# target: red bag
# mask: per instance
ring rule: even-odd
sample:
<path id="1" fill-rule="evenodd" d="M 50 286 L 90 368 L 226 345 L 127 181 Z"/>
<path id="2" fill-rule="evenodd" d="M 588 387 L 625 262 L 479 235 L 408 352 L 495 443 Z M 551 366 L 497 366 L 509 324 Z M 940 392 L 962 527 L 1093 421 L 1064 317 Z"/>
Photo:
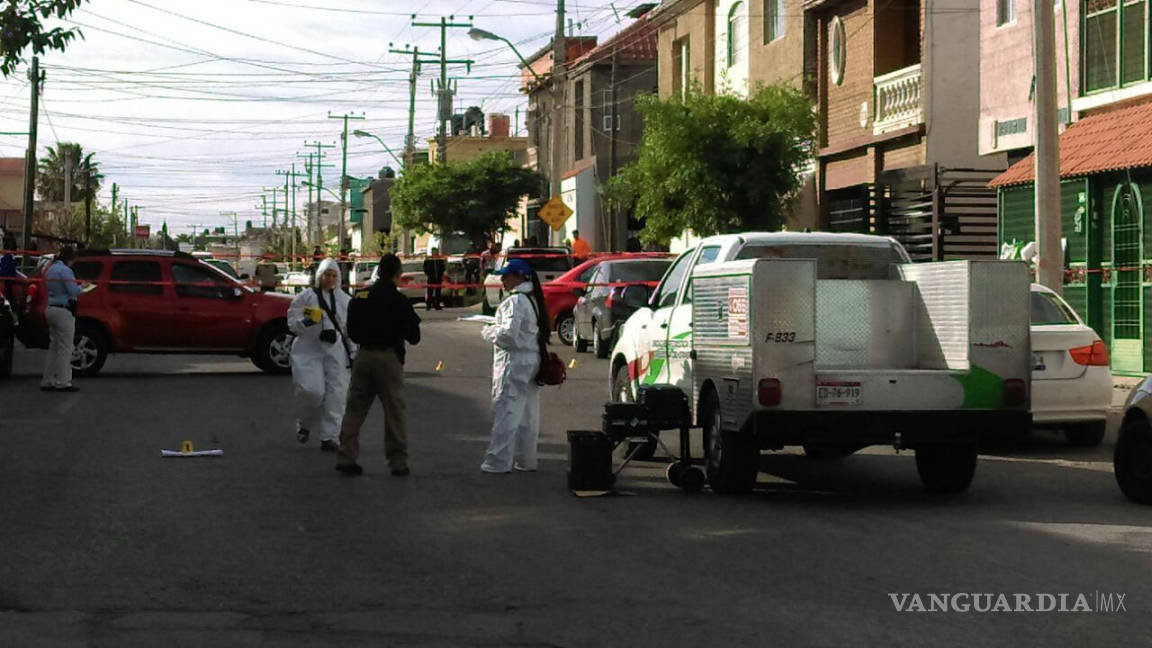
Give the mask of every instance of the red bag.
<path id="1" fill-rule="evenodd" d="M 540 369 L 536 378 L 536 382 L 540 385 L 553 386 L 560 385 L 566 380 L 566 368 L 562 359 L 555 352 L 549 352 L 545 355 L 542 353 Z"/>

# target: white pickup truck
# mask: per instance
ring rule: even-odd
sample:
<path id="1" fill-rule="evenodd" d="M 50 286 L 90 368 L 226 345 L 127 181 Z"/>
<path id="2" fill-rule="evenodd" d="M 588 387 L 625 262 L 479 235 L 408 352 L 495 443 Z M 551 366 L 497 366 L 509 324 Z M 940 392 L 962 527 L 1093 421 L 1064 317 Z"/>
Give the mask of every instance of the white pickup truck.
<path id="1" fill-rule="evenodd" d="M 634 401 L 645 386 L 676 386 L 687 396 L 693 424 L 703 428 L 708 481 L 715 492 L 745 492 L 755 485 L 761 450 L 801 444 L 808 454 L 823 458 L 847 455 L 872 444 L 914 449 L 920 478 L 930 491 L 953 492 L 965 490 L 973 477 L 981 431 L 1018 429 L 1029 424 L 1030 351 L 1029 330 L 1029 277 L 1024 264 L 998 261 L 961 261 L 913 264 L 897 241 L 886 237 L 833 233 L 747 233 L 709 237 L 674 261 L 646 307 L 638 310 L 625 324 L 611 357 L 612 395 L 616 401 Z"/>

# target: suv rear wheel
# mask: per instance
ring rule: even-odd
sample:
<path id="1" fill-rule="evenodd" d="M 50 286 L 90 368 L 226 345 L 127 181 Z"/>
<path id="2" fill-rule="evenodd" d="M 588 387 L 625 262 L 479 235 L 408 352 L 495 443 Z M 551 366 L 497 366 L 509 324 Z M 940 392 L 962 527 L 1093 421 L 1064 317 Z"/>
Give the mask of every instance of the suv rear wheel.
<path id="1" fill-rule="evenodd" d="M 71 362 L 74 374 L 83 377 L 96 376 L 105 364 L 109 350 L 110 344 L 106 335 L 97 325 L 84 321 L 79 321 L 76 325 L 73 354 Z"/>
<path id="2" fill-rule="evenodd" d="M 272 374 L 287 374 L 291 372 L 291 349 L 294 338 L 284 322 L 277 322 L 266 327 L 258 339 L 252 353 L 252 362 L 264 372 Z"/>

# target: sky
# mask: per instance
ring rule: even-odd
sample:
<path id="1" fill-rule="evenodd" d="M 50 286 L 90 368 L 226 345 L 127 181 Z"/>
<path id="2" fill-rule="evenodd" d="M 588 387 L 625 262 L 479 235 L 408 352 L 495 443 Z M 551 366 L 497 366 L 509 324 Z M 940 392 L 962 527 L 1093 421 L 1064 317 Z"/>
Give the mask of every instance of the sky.
<path id="1" fill-rule="evenodd" d="M 388 51 L 411 46 L 433 53 L 440 45 L 440 28 L 413 26 L 411 22 L 438 22 L 444 15 L 509 38 L 526 57 L 547 44 L 555 27 L 555 0 L 166 0 L 89 0 L 62 25 L 79 27 L 84 34 L 63 52 L 47 52 L 39 60 L 46 77 L 41 96 L 38 141 L 39 155 L 55 142 L 76 141 L 99 162 L 105 181 L 98 198 L 110 205 L 112 182 L 155 232 L 165 220 L 172 234 L 232 224 L 231 211 L 259 226 L 263 221 L 261 195 L 271 210 L 271 187 L 284 188 L 286 171 L 303 172 L 304 155 L 321 142 L 325 147 L 324 185 L 338 191 L 342 121 L 328 115 L 363 114 L 364 121 L 349 121 L 348 175 L 373 178 L 383 165 L 399 166 L 375 139 L 352 137 L 351 130 L 362 129 L 379 137 L 399 156 L 407 126 L 411 56 Z M 456 111 L 475 105 L 488 112 L 520 113 L 520 135 L 524 134 L 525 99 L 518 91 L 518 58 L 503 42 L 470 40 L 466 28 L 448 29 L 447 57 L 474 60 L 470 73 L 462 64 L 448 67 L 457 84 Z M 575 34 L 607 38 L 628 24 L 624 14 L 636 1 L 567 0 L 567 13 Z M 0 132 L 27 131 L 30 87 L 26 64 L 0 83 Z M 438 65 L 424 65 L 417 86 L 415 131 L 421 146 L 437 128 L 431 82 L 439 77 Z M 0 157 L 23 157 L 28 142 L 25 135 L 0 135 Z M 307 187 L 299 187 L 295 200 L 299 212 L 307 199 Z"/>

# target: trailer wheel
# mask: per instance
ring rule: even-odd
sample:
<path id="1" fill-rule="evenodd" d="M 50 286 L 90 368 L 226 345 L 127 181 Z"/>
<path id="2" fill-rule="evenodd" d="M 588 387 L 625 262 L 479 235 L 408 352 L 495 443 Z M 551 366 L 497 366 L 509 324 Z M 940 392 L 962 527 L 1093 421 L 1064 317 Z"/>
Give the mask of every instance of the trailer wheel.
<path id="1" fill-rule="evenodd" d="M 666 468 L 666 478 L 669 483 L 677 487 L 681 487 L 681 477 L 683 473 L 682 466 L 676 462 L 670 462 Z"/>
<path id="2" fill-rule="evenodd" d="M 977 447 L 973 444 L 956 444 L 952 445 L 931 445 L 917 448 L 915 454 L 917 469 L 923 485 L 931 492 L 945 494 L 962 492 L 968 488 L 973 478 L 977 461 Z"/>
<path id="3" fill-rule="evenodd" d="M 687 493 L 697 493 L 702 490 L 706 482 L 706 478 L 704 472 L 694 466 L 683 470 L 680 476 L 680 488 Z"/>
<path id="4" fill-rule="evenodd" d="M 1117 482 L 1121 490 L 1128 499 L 1134 502 L 1144 504 L 1152 504 L 1152 431 L 1146 421 L 1140 418 L 1131 418 L 1123 423 L 1115 449 L 1114 458 L 1114 471 Z"/>
<path id="5" fill-rule="evenodd" d="M 754 488 L 758 471 L 759 450 L 753 438 L 749 435 L 722 429 L 720 403 L 715 391 L 709 390 L 702 399 L 701 408 L 701 419 L 703 424 L 705 446 L 707 453 L 707 477 L 713 491 L 722 494 L 734 494 L 747 493 Z"/>

